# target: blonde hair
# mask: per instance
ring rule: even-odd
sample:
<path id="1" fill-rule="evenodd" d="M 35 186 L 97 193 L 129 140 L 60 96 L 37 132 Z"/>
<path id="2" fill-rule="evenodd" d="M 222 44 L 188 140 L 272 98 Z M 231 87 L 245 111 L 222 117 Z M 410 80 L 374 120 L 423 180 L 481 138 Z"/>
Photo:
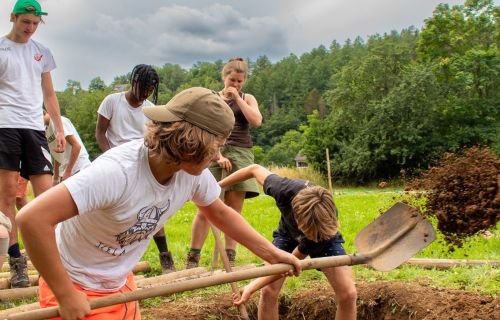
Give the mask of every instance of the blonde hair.
<path id="1" fill-rule="evenodd" d="M 234 71 L 235 72 L 240 73 L 244 73 L 246 80 L 248 73 L 248 67 L 247 63 L 243 58 L 239 57 L 235 57 L 235 58 L 230 59 L 224 66 L 221 73 L 222 75 L 222 79 L 223 79 L 229 74 Z"/>
<path id="2" fill-rule="evenodd" d="M 224 142 L 225 138 L 219 137 L 185 121 L 172 122 L 164 123 L 165 122 L 149 121 L 146 126 L 146 131 L 144 139 L 146 145 L 151 152 L 151 156 L 163 158 L 167 162 L 178 164 L 181 162 L 194 162 L 199 163 L 204 161 L 209 158 L 213 158 L 218 151 L 220 145 Z"/>
<path id="3" fill-rule="evenodd" d="M 333 237 L 338 231 L 339 226 L 337 216 L 337 210 L 333 200 L 333 196 L 324 188 L 317 186 L 314 186 L 305 188 L 298 192 L 292 201 L 292 207 L 298 227 L 305 235 L 309 239 L 315 242 L 327 240 Z"/>

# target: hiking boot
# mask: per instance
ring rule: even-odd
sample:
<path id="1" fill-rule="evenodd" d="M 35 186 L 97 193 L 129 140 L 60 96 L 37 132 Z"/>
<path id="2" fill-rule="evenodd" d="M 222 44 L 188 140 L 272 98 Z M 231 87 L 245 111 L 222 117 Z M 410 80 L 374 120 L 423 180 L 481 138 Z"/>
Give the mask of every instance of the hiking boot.
<path id="1" fill-rule="evenodd" d="M 227 257 L 228 257 L 230 267 L 233 268 L 235 267 L 235 263 L 236 251 L 232 249 L 225 249 Z"/>
<path id="2" fill-rule="evenodd" d="M 11 278 L 10 283 L 11 281 L 11 288 L 24 288 L 30 286 L 30 282 L 28 274 L 27 260 L 25 256 L 21 255 L 21 256 L 17 258 L 9 257 L 10 272 Z"/>
<path id="3" fill-rule="evenodd" d="M 170 252 L 161 252 L 159 256 L 161 268 L 162 268 L 162 274 L 166 274 L 171 273 L 176 271 L 176 270 L 172 256 Z"/>
<path id="4" fill-rule="evenodd" d="M 201 255 L 200 253 L 188 252 L 186 265 L 186 269 L 196 268 L 199 266 L 199 262 Z"/>

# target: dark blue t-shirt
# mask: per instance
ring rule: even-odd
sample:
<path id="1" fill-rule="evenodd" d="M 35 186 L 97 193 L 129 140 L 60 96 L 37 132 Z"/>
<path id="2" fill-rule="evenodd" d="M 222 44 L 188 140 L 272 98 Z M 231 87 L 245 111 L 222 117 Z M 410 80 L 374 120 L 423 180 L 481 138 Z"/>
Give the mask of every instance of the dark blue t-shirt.
<path id="1" fill-rule="evenodd" d="M 265 179 L 263 187 L 265 194 L 272 196 L 275 200 L 277 206 L 281 213 L 281 217 L 279 223 L 278 232 L 287 236 L 295 240 L 299 245 L 301 242 L 305 246 L 310 247 L 313 241 L 306 238 L 306 237 L 299 229 L 293 213 L 292 204 L 291 204 L 294 197 L 304 188 L 315 185 L 310 182 L 302 179 L 290 179 L 285 177 L 281 177 L 275 174 L 271 174 Z M 333 238 L 322 242 L 326 242 L 330 242 L 334 239 L 343 240 L 339 231 Z M 323 243 L 314 243 L 321 246 Z M 337 211 L 334 215 L 338 216 Z M 300 251 L 307 254 L 307 252 Z"/>

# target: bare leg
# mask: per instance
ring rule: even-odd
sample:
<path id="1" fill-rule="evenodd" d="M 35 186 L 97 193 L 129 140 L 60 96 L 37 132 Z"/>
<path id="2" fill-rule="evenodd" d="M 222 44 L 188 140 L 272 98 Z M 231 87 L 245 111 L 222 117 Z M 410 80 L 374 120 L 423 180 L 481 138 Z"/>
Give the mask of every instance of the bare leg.
<path id="1" fill-rule="evenodd" d="M 18 236 L 17 227 L 15 221 L 15 216 L 16 212 L 15 207 L 15 203 L 17 187 L 17 181 L 19 173 L 15 171 L 0 169 L 0 210 L 11 220 L 12 228 L 9 234 L 9 246 L 10 246 L 18 242 Z"/>
<path id="2" fill-rule="evenodd" d="M 201 249 L 208 235 L 210 229 L 210 225 L 208 220 L 203 215 L 198 212 L 193 221 L 192 228 L 191 244 L 191 248 L 196 249 Z"/>
<path id="3" fill-rule="evenodd" d="M 282 278 L 262 288 L 259 302 L 258 313 L 258 320 L 279 320 L 279 294 L 282 286 L 286 278 Z"/>
<path id="4" fill-rule="evenodd" d="M 27 197 L 16 197 L 15 205 L 18 211 L 28 203 Z"/>
<path id="5" fill-rule="evenodd" d="M 326 268 L 322 270 L 325 274 L 336 295 L 337 309 L 335 319 L 338 320 L 355 320 L 357 316 L 356 303 L 357 297 L 357 293 L 354 281 L 351 267 L 345 266 L 340 267 Z"/>
<path id="6" fill-rule="evenodd" d="M 245 192 L 239 191 L 229 191 L 225 193 L 225 202 L 228 206 L 232 208 L 237 212 L 241 214 L 245 197 Z M 235 250 L 237 245 L 237 242 L 231 238 L 225 235 L 225 248 L 227 249 L 231 249 Z"/>
<path id="7" fill-rule="evenodd" d="M 41 174 L 39 175 L 32 175 L 31 174 L 30 179 L 35 197 L 39 196 L 42 193 L 46 191 L 52 187 L 53 185 L 52 180 L 52 176 L 48 174 Z"/>

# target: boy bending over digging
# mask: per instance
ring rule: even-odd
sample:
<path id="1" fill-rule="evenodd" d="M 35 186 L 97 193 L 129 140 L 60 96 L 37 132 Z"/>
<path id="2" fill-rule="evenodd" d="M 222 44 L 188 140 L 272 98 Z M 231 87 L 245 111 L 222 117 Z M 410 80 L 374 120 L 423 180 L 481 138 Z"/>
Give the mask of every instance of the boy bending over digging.
<path id="1" fill-rule="evenodd" d="M 184 90 L 175 96 L 164 106 L 145 107 L 144 112 L 151 121 L 147 124 L 144 139 L 132 141 L 111 149 L 99 157 L 89 166 L 41 195 L 21 210 L 16 220 L 22 233 L 27 252 L 41 276 L 39 283 L 39 299 L 42 307 L 59 305 L 60 314 L 63 319 L 88 319 L 141 319 L 136 301 L 90 311 L 89 299 L 134 290 L 135 286 L 131 271 L 146 250 L 150 239 L 187 201 L 193 201 L 209 221 L 269 263 L 288 263 L 294 266 L 296 275 L 300 270 L 299 260 L 292 255 L 276 248 L 256 231 L 238 214 L 219 199 L 220 188 L 207 167 L 214 160 L 234 125 L 233 112 L 216 92 L 200 87 Z"/>
<path id="2" fill-rule="evenodd" d="M 256 178 L 257 182 L 262 185 L 265 193 L 273 197 L 281 213 L 278 229 L 273 232 L 273 245 L 285 251 L 290 252 L 298 258 L 303 259 L 308 256 L 312 258 L 342 255 L 346 254 L 342 245 L 344 241 L 338 229 L 337 210 L 331 194 L 325 189 L 304 180 L 284 178 L 272 173 L 262 166 L 254 164 L 235 172 L 218 183 L 222 188 L 250 178 Z M 322 269 L 336 295 L 337 309 L 335 319 L 356 319 L 356 307 L 357 293 L 354 282 L 351 267 L 347 266 L 341 266 Z M 279 276 L 269 276 L 256 279 L 241 289 L 241 297 L 235 297 L 235 305 L 247 302 L 251 295 L 256 291 L 262 288 L 259 304 L 258 313 L 258 319 L 278 319 L 278 303 L 279 293 L 285 279 Z"/>

